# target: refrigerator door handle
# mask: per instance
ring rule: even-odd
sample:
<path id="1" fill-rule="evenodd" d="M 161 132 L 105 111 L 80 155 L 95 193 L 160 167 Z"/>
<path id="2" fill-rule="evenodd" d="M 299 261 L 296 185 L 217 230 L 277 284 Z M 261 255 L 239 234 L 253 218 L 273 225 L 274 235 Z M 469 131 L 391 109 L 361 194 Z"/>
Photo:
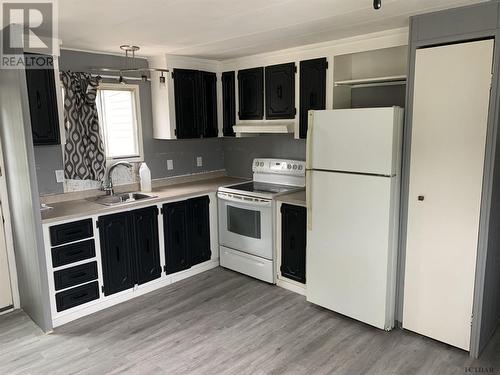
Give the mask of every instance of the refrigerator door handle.
<path id="1" fill-rule="evenodd" d="M 309 109 L 308 114 L 308 128 L 306 138 L 306 169 L 312 169 L 312 159 L 311 161 L 312 151 L 311 149 L 312 141 L 313 125 L 314 111 Z"/>
<path id="2" fill-rule="evenodd" d="M 306 170 L 306 200 L 307 218 L 306 216 L 307 222 L 307 228 L 308 230 L 312 230 L 312 209 L 311 205 L 312 183 L 312 175 L 313 171 L 311 170 Z"/>

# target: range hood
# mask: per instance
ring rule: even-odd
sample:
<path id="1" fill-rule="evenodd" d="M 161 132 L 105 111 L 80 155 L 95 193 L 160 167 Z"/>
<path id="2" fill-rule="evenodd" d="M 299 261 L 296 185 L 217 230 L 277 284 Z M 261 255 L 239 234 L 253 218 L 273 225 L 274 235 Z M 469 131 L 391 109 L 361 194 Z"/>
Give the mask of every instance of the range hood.
<path id="1" fill-rule="evenodd" d="M 238 123 L 233 126 L 233 130 L 236 134 L 237 137 L 243 137 L 247 135 L 270 134 L 289 134 L 294 133 L 295 125 L 295 120 L 258 120 L 254 121 L 246 121 Z"/>

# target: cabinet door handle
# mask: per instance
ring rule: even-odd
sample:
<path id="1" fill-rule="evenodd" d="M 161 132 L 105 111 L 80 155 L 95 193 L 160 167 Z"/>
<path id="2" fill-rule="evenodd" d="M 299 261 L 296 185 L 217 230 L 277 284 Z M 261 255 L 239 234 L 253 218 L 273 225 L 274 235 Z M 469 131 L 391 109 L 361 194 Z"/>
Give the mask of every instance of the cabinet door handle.
<path id="1" fill-rule="evenodd" d="M 84 292 L 73 296 L 72 297 L 73 300 L 79 299 L 87 296 L 88 294 L 88 292 Z"/>
<path id="2" fill-rule="evenodd" d="M 310 94 L 310 98 L 309 103 L 310 107 L 313 108 L 315 104 L 315 94 L 311 92 Z"/>
<path id="3" fill-rule="evenodd" d="M 71 275 L 71 278 L 80 278 L 87 275 L 87 273 L 82 271 L 83 272 L 81 272 Z"/>
<path id="4" fill-rule="evenodd" d="M 290 240 L 290 248 L 293 249 L 295 248 L 295 239 L 293 236 Z"/>
<path id="5" fill-rule="evenodd" d="M 116 254 L 116 258 L 117 262 L 120 262 L 120 251 L 119 246 L 116 246 L 115 248 Z"/>
<path id="6" fill-rule="evenodd" d="M 149 239 L 146 239 L 146 246 L 145 244 L 146 248 L 146 253 L 149 253 L 150 252 Z"/>
<path id="7" fill-rule="evenodd" d="M 277 94 L 278 98 L 280 98 L 281 100 L 282 96 L 282 87 L 280 84 L 277 89 Z"/>
<path id="8" fill-rule="evenodd" d="M 36 93 L 36 97 L 37 107 L 39 109 L 41 108 L 41 104 L 40 93 L 37 89 Z"/>

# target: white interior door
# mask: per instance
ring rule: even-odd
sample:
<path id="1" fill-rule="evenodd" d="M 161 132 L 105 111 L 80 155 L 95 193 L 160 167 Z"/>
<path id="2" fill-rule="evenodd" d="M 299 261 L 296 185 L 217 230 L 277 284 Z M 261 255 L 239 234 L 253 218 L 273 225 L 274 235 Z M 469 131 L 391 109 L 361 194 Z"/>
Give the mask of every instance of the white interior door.
<path id="1" fill-rule="evenodd" d="M 416 60 L 409 195 L 403 321 L 402 327 L 469 351 L 480 210 L 493 52 L 493 39 L 416 50 Z"/>
<path id="2" fill-rule="evenodd" d="M 0 202 L 0 312 L 5 309 L 13 305 L 11 284 L 7 254 L 7 251 L 5 237 L 4 226 L 2 218 L 3 218 L 1 200 Z"/>

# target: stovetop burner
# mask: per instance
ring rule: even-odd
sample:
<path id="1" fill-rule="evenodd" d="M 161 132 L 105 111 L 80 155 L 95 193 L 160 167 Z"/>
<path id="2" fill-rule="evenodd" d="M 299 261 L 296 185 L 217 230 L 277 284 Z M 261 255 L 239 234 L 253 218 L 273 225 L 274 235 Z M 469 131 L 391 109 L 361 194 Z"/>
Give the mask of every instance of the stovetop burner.
<path id="1" fill-rule="evenodd" d="M 289 191 L 295 190 L 298 188 L 295 186 L 290 186 L 275 184 L 251 181 L 246 183 L 234 185 L 227 187 L 230 189 L 244 191 L 244 192 L 259 193 L 277 194 L 282 193 Z"/>

